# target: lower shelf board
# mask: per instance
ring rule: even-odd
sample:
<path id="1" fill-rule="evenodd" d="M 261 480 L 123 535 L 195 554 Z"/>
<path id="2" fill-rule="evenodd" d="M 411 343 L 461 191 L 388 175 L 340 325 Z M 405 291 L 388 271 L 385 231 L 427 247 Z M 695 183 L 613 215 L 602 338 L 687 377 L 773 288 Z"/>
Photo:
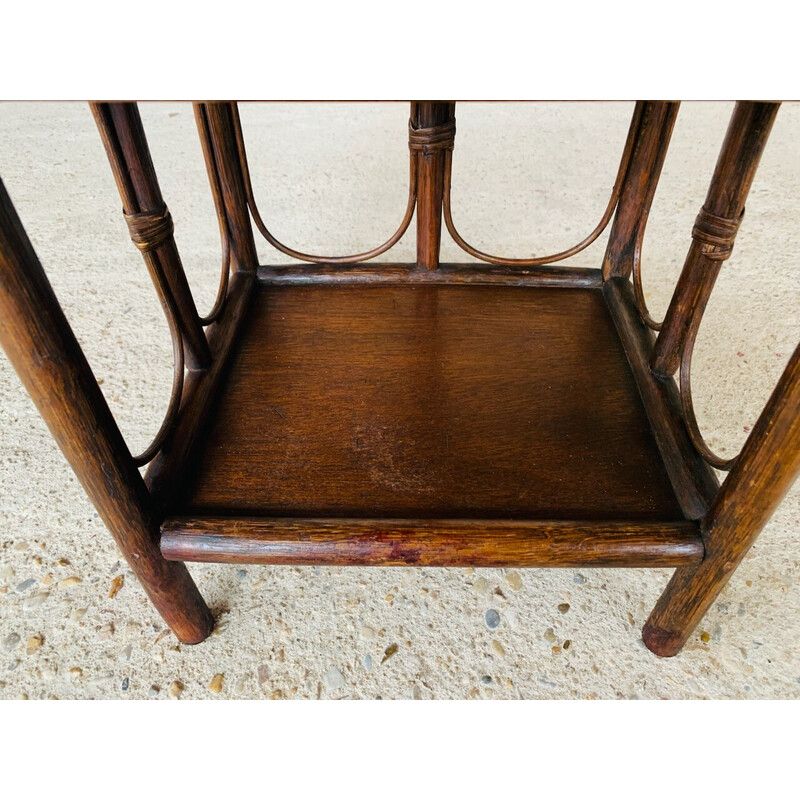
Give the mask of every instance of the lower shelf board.
<path id="1" fill-rule="evenodd" d="M 183 469 L 183 485 L 164 510 L 168 517 L 235 517 L 325 519 L 469 519 L 662 522 L 684 520 L 632 371 L 601 289 L 577 287 L 406 284 L 276 285 L 258 282 L 205 428 L 195 434 L 196 450 Z"/>
<path id="2" fill-rule="evenodd" d="M 705 552 L 697 523 L 686 521 L 656 523 L 573 521 L 358 519 L 315 519 L 240 517 L 172 517 L 162 524 L 161 550 L 167 560 L 284 565 L 327 565 L 509 567 L 673 567 L 701 561 Z"/>

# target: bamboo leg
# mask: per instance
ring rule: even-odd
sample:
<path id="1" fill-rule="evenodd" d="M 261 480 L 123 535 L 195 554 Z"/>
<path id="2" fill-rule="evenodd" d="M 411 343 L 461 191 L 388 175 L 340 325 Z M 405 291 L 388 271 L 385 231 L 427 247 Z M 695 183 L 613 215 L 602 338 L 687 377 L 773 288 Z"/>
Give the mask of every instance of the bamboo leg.
<path id="1" fill-rule="evenodd" d="M 206 638 L 213 628 L 213 618 L 183 563 L 165 561 L 159 549 L 159 522 L 152 510 L 151 499 L 81 349 L 67 321 L 3 185 L 0 180 L 0 343 L 95 507 L 156 608 L 181 641 L 195 644 Z"/>
<path id="2" fill-rule="evenodd" d="M 616 277 L 629 278 L 641 244 L 648 216 L 664 162 L 680 104 L 675 102 L 640 102 L 638 110 L 642 115 L 634 146 L 634 153 L 625 177 L 603 264 L 604 281 Z"/>
<path id="3" fill-rule="evenodd" d="M 779 107 L 779 103 L 739 102 L 736 106 L 718 159 L 706 199 L 692 232 L 693 240 L 651 357 L 651 370 L 663 377 L 672 376 L 679 367 L 687 340 L 696 331 L 722 265 L 730 255 L 752 181 Z"/>
<path id="4" fill-rule="evenodd" d="M 123 204 L 123 209 L 137 247 L 141 250 L 157 290 L 161 295 L 159 274 L 163 274 L 173 299 L 179 327 L 183 336 L 185 359 L 191 369 L 206 369 L 210 362 L 210 352 L 172 233 L 172 225 L 158 183 L 136 103 L 122 103 L 96 103 L 90 104 L 107 153 Z M 163 295 L 161 300 L 166 312 L 169 302 Z"/>
<path id="5" fill-rule="evenodd" d="M 417 180 L 417 265 L 427 269 L 437 269 L 439 265 L 439 256 L 441 241 L 442 215 L 442 203 L 444 191 L 445 167 L 446 152 L 442 149 L 438 149 L 431 152 L 419 151 L 416 156 Z M 454 103 L 446 102 L 418 102 L 412 102 L 411 113 L 412 126 L 416 129 L 432 128 L 446 124 L 454 119 Z"/>
<path id="6" fill-rule="evenodd" d="M 800 471 L 800 346 L 797 347 L 735 464 L 702 522 L 706 551 L 704 560 L 697 565 L 678 568 L 644 626 L 643 639 L 649 649 L 661 656 L 675 655 L 683 646 L 747 552 Z"/>

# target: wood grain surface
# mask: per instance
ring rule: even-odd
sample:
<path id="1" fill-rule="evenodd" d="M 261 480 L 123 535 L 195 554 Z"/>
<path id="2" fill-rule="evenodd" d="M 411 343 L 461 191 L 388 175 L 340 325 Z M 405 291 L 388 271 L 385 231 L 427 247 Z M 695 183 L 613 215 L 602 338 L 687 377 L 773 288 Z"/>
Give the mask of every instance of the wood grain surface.
<path id="1" fill-rule="evenodd" d="M 184 564 L 165 561 L 159 550 L 159 519 L 152 506 L 151 499 L 89 365 L 55 295 L 3 185 L 0 180 L 0 343 L 60 448 L 133 571 L 162 617 L 183 643 L 197 643 L 208 637 L 213 626 L 213 618 Z"/>
<path id="2" fill-rule="evenodd" d="M 643 640 L 649 649 L 661 656 L 671 656 L 678 653 L 749 550 L 760 532 L 800 473 L 800 345 L 798 345 L 744 446 L 741 454 L 721 487 L 713 505 L 700 523 L 706 547 L 706 556 L 702 563 L 677 570 L 653 610 L 643 630 Z"/>
<path id="3" fill-rule="evenodd" d="M 417 153 L 417 206 L 416 210 L 417 228 L 417 264 L 428 269 L 435 269 L 439 264 L 442 224 L 442 201 L 444 192 L 445 170 L 445 155 L 444 150 L 429 154 Z M 411 118 L 415 128 L 429 128 L 444 124 L 453 118 L 455 106 L 453 102 L 440 102 L 416 101 L 411 103 Z"/>
<path id="4" fill-rule="evenodd" d="M 635 148 L 623 184 L 603 263 L 604 278 L 629 277 L 638 258 L 650 209 L 666 156 L 672 132 L 679 109 L 679 103 L 659 101 L 655 102 L 642 102 L 638 104 L 641 113 L 640 124 L 636 133 Z"/>
<path id="5" fill-rule="evenodd" d="M 255 279 L 251 272 L 241 271 L 232 275 L 226 302 L 219 317 L 208 329 L 208 338 L 212 361 L 210 369 L 201 371 L 188 371 L 184 386 L 183 399 L 173 430 L 162 448 L 150 464 L 145 475 L 145 481 L 157 508 L 162 508 L 171 501 L 187 475 L 187 463 L 200 444 L 204 425 L 209 415 L 213 413 L 214 402 L 224 375 L 232 347 L 246 314 Z"/>
<path id="6" fill-rule="evenodd" d="M 714 472 L 695 450 L 690 440 L 682 417 L 677 385 L 671 377 L 662 378 L 653 374 L 648 363 L 655 339 L 653 333 L 641 320 L 637 311 L 633 286 L 627 278 L 611 278 L 604 283 L 603 291 L 643 399 L 662 458 L 677 498 L 687 519 L 700 519 L 707 511 L 717 494 L 719 482 Z"/>
<path id="7" fill-rule="evenodd" d="M 393 517 L 534 519 L 677 520 L 683 517 L 664 469 L 634 380 L 600 290 L 477 286 L 393 285 L 347 286 L 262 286 L 254 297 L 203 452 L 197 457 L 195 479 L 172 513 L 320 517 Z"/>
<path id="8" fill-rule="evenodd" d="M 635 567 L 678 566 L 701 561 L 704 549 L 696 522 L 652 523 L 610 522 L 540 522 L 497 520 L 384 520 L 257 518 L 216 518 L 169 518 L 162 527 L 161 548 L 165 558 L 186 561 L 277 564 L 331 564 L 335 565 L 519 567 Z"/>
<path id="9" fill-rule="evenodd" d="M 780 103 L 752 102 L 737 102 L 714 171 L 703 207 L 704 211 L 722 218 L 740 220 L 744 213 L 747 197 L 779 108 Z M 692 232 L 693 237 L 674 293 L 668 308 L 651 357 L 651 367 L 655 373 L 665 376 L 672 376 L 679 368 L 687 339 L 696 333 L 717 278 L 727 255 L 721 256 L 717 248 L 710 246 L 697 237 L 695 228 Z M 731 246 L 736 233 L 731 236 Z"/>
<path id="10" fill-rule="evenodd" d="M 598 288 L 602 286 L 602 271 L 598 269 L 574 267 L 553 266 L 520 268 L 470 263 L 441 264 L 434 271 L 409 264 L 380 263 L 330 267 L 326 265 L 272 266 L 259 266 L 258 271 L 259 280 L 264 284 L 281 284 L 290 285 L 313 284 L 321 285 L 362 283 L 425 284 L 455 284 Z"/>

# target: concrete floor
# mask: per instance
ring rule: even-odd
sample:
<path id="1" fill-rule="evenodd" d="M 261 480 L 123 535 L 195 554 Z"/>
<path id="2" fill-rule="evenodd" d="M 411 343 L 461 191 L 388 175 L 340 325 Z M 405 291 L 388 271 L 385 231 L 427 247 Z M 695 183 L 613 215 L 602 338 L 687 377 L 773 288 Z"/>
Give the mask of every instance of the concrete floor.
<path id="1" fill-rule="evenodd" d="M 640 627 L 668 579 L 670 570 L 571 570 L 284 568 L 195 565 L 190 569 L 219 619 L 217 632 L 196 648 L 178 644 L 144 596 L 3 355 L 0 378 L 0 697 L 57 698 L 576 698 L 797 698 L 800 686 L 800 484 L 794 487 L 683 652 L 674 659 L 659 660 L 640 643 Z M 132 450 L 142 449 L 159 425 L 170 392 L 171 352 L 166 325 L 139 254 L 129 241 L 107 161 L 86 104 L 0 104 L 0 173 Z M 606 205 L 633 104 L 466 104 L 459 104 L 453 185 L 455 221 L 468 241 L 487 251 L 518 256 L 562 249 L 586 235 Z M 732 455 L 741 446 L 800 336 L 800 283 L 798 279 L 800 172 L 797 144 L 800 105 L 782 108 L 753 188 L 733 258 L 726 263 L 700 331 L 693 367 L 695 403 L 705 437 L 716 450 Z M 406 104 L 248 105 L 241 110 L 260 210 L 275 234 L 292 246 L 334 254 L 373 246 L 392 231 L 403 213 L 407 179 Z M 645 291 L 654 317 L 664 314 L 733 104 L 686 103 L 680 114 L 644 244 Z M 189 104 L 145 104 L 141 111 L 184 263 L 200 309 L 211 307 L 218 279 L 219 249 L 217 227 Z M 599 267 L 607 235 L 569 263 Z M 413 260 L 413 237 L 409 236 L 381 261 Z M 443 261 L 469 261 L 445 235 Z M 287 261 L 260 243 L 262 264 Z M 487 628 L 485 612 L 498 611 L 500 626 Z M 118 575 L 124 584 L 112 599 L 107 596 Z"/>

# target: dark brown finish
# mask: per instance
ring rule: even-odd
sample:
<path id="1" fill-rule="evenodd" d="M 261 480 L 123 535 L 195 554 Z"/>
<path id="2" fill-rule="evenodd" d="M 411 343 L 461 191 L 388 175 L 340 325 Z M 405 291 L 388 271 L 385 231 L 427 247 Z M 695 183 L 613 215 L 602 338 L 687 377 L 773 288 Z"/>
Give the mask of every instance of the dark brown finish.
<path id="1" fill-rule="evenodd" d="M 188 465 L 201 440 L 201 433 L 210 413 L 227 365 L 230 353 L 246 313 L 256 278 L 251 272 L 238 272 L 232 276 L 226 302 L 217 321 L 210 327 L 208 332 L 212 361 L 210 369 L 203 372 L 190 372 L 186 379 L 183 401 L 172 433 L 165 445 L 152 461 L 145 475 L 145 482 L 152 495 L 155 505 L 160 508 L 175 494 L 186 474 Z"/>
<path id="2" fill-rule="evenodd" d="M 642 242 L 649 212 L 664 162 L 680 104 L 673 102 L 639 102 L 640 121 L 635 140 L 634 149 L 623 183 L 603 263 L 604 276 L 606 280 L 616 277 L 627 278 L 631 276 L 635 264 L 639 262 Z"/>
<path id="3" fill-rule="evenodd" d="M 168 212 L 160 189 L 137 106 L 129 103 L 92 103 L 91 108 L 109 159 L 123 205 L 123 214 L 134 219 L 138 215 L 157 216 Z M 144 258 L 168 318 L 174 313 L 181 334 L 187 364 L 193 368 L 206 368 L 210 360 L 208 346 L 184 271 L 170 225 L 150 243 L 144 238 L 136 240 L 136 229 L 132 228 L 132 235 Z"/>
<path id="4" fill-rule="evenodd" d="M 151 500 L 90 368 L 56 298 L 3 185 L 0 180 L 0 342 L 58 444 L 139 581 L 166 622 L 184 643 L 202 642 L 213 628 L 213 618 L 184 565 L 164 561 L 158 546 L 158 521 L 152 510 Z"/>
<path id="5" fill-rule="evenodd" d="M 699 565 L 677 569 L 643 629 L 643 641 L 656 655 L 674 656 L 685 643 L 745 555 L 800 472 L 800 345 L 791 358 L 780 380 L 746 442 L 741 454 L 720 490 L 712 507 L 701 522 L 707 557 Z"/>
<path id="6" fill-rule="evenodd" d="M 229 236 L 232 267 L 234 271 L 255 271 L 258 261 L 247 202 L 247 197 L 235 132 L 235 116 L 237 112 L 234 103 L 211 102 L 198 104 L 195 115 L 201 117 L 207 127 L 214 155 L 213 163 L 222 189 L 222 196 Z M 209 175 L 213 182 L 216 176 Z M 207 168 L 211 164 L 207 158 Z"/>
<path id="7" fill-rule="evenodd" d="M 417 188 L 417 264 L 427 269 L 434 269 L 438 266 L 441 240 L 442 218 L 442 202 L 444 190 L 446 149 L 437 149 L 430 152 L 416 152 Z M 455 104 L 450 102 L 413 102 L 411 109 L 411 126 L 418 130 L 443 126 L 454 120 Z"/>
<path id="8" fill-rule="evenodd" d="M 521 567 L 669 567 L 702 561 L 703 545 L 696 523 L 684 522 L 639 524 L 628 522 L 537 522 L 494 520 L 431 520 L 277 519 L 220 517 L 195 519 L 169 518 L 162 527 L 161 551 L 166 558 L 183 561 L 306 565 L 323 564 L 335 565 Z"/>
<path id="9" fill-rule="evenodd" d="M 342 256 L 323 256 L 301 252 L 284 244 L 274 236 L 265 223 L 261 215 L 256 202 L 247 158 L 243 131 L 237 105 L 232 103 L 232 116 L 237 147 L 246 196 L 246 200 L 256 226 L 268 243 L 284 254 L 296 259 L 317 264 L 334 265 L 349 265 L 373 259 L 392 248 L 405 234 L 413 216 L 417 198 L 417 168 L 416 153 L 412 150 L 410 154 L 409 163 L 410 168 L 408 196 L 405 213 L 398 228 L 385 242 L 365 252 Z"/>
<path id="10" fill-rule="evenodd" d="M 727 466 L 704 445 L 691 404 L 689 372 L 694 338 L 720 265 L 731 251 L 750 184 L 776 112 L 775 103 L 737 104 L 673 302 L 656 343 L 641 289 L 640 257 L 644 228 L 678 108 L 675 102 L 637 102 L 607 211 L 591 235 L 565 252 L 533 259 L 506 259 L 479 252 L 462 240 L 451 220 L 449 183 L 455 132 L 454 103 L 416 101 L 409 125 L 410 175 L 407 209 L 398 231 L 378 248 L 349 257 L 310 256 L 272 238 L 255 205 L 236 103 L 197 103 L 195 112 L 220 226 L 223 275 L 210 315 L 199 319 L 185 279 L 135 103 L 93 104 L 133 240 L 143 253 L 167 313 L 175 351 L 173 394 L 163 426 L 144 455 L 131 457 L 7 196 L 0 183 L 0 340 L 70 463 L 153 602 L 182 641 L 197 642 L 209 634 L 213 620 L 181 560 L 293 564 L 331 564 L 507 566 L 678 566 L 642 633 L 647 646 L 662 656 L 678 652 L 800 470 L 800 346 L 721 489 L 710 465 Z M 617 209 L 602 271 L 543 265 L 576 254 L 598 237 Z M 418 259 L 414 265 L 357 263 L 385 252 L 404 234 L 417 207 Z M 284 253 L 314 265 L 258 268 L 250 214 L 267 240 Z M 442 217 L 458 245 L 491 265 L 439 264 Z M 144 481 L 135 467 L 153 458 Z M 680 364 L 680 391 L 671 377 Z"/>
<path id="11" fill-rule="evenodd" d="M 693 448 L 682 418 L 677 388 L 671 378 L 662 379 L 650 372 L 648 363 L 654 340 L 653 334 L 639 318 L 630 281 L 624 278 L 612 278 L 604 283 L 604 294 L 644 402 L 662 458 L 677 498 L 687 519 L 698 520 L 705 514 L 718 491 L 719 483 L 713 471 Z"/>
<path id="12" fill-rule="evenodd" d="M 318 517 L 400 517 L 677 520 L 682 516 L 660 459 L 641 400 L 600 290 L 487 286 L 386 285 L 260 286 L 248 316 L 188 496 L 170 513 Z"/>
<path id="13" fill-rule="evenodd" d="M 651 358 L 652 371 L 664 376 L 671 376 L 678 370 L 686 342 L 697 330 L 718 274 L 724 261 L 730 254 L 749 190 L 779 107 L 777 103 L 738 102 L 735 107 L 706 198 L 692 233 L 693 239 L 674 294 L 669 306 Z"/>
<path id="14" fill-rule="evenodd" d="M 697 218 L 692 233 L 693 241 L 651 359 L 653 371 L 666 376 L 680 366 L 680 398 L 688 435 L 695 449 L 712 466 L 725 471 L 733 466 L 735 458 L 723 458 L 714 453 L 703 439 L 694 411 L 691 393 L 691 365 L 693 348 L 704 310 L 723 262 L 730 257 L 738 229 L 744 213 L 744 204 L 758 164 L 779 107 L 777 103 L 738 103 L 734 111 L 704 205 Z"/>
<path id="15" fill-rule="evenodd" d="M 633 152 L 642 112 L 642 103 L 636 103 L 616 177 L 608 203 L 600 221 L 592 232 L 576 245 L 558 253 L 528 258 L 513 258 L 497 256 L 483 252 L 472 246 L 461 236 L 454 223 L 452 214 L 451 187 L 453 153 L 451 149 L 446 151 L 444 171 L 444 192 L 442 201 L 444 221 L 453 240 L 467 253 L 480 260 L 494 265 L 510 267 L 536 267 L 564 260 L 583 251 L 599 237 L 610 221 L 618 201 L 623 181 Z"/>
<path id="16" fill-rule="evenodd" d="M 229 229 L 222 182 L 218 167 L 204 105 L 194 102 L 193 107 L 195 119 L 218 222 L 222 249 L 222 271 L 217 294 L 214 304 L 209 314 L 200 319 L 203 325 L 207 325 L 217 320 L 221 313 L 226 300 L 231 270 L 231 238 Z"/>
<path id="17" fill-rule="evenodd" d="M 560 267 L 520 268 L 493 267 L 489 269 L 479 264 L 440 264 L 436 270 L 430 270 L 407 264 L 382 264 L 376 265 L 358 265 L 332 268 L 327 266 L 259 267 L 258 272 L 259 281 L 263 284 L 283 285 L 384 284 L 446 284 L 498 285 L 561 288 L 600 288 L 602 284 L 602 271 L 598 269 Z"/>

